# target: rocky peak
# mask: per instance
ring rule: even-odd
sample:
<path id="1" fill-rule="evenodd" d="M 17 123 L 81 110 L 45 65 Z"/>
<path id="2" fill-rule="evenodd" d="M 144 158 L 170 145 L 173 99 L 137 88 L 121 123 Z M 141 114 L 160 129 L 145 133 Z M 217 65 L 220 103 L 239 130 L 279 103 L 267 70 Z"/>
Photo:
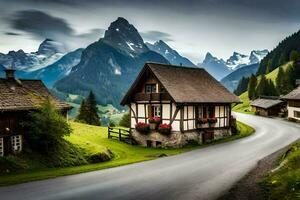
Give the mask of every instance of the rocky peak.
<path id="1" fill-rule="evenodd" d="M 112 22 L 109 27 L 105 32 L 104 38 L 101 40 L 103 41 L 114 47 L 127 51 L 127 52 L 136 54 L 144 52 L 149 50 L 147 46 L 145 45 L 143 40 L 142 38 L 135 27 L 128 22 L 125 18 L 119 17 L 116 21 Z"/>
<path id="2" fill-rule="evenodd" d="M 36 53 L 40 55 L 44 55 L 48 57 L 49 57 L 57 53 L 65 53 L 66 51 L 66 50 L 63 44 L 58 42 L 51 39 L 45 39 L 40 45 L 37 52 Z"/>

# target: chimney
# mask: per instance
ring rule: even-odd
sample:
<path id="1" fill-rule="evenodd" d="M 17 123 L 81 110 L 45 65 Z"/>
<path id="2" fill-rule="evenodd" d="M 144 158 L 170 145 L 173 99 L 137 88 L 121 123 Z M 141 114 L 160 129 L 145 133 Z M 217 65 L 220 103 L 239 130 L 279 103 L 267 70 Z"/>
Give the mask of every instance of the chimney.
<path id="1" fill-rule="evenodd" d="M 15 74 L 14 76 L 15 70 L 11 69 L 6 69 L 5 71 L 6 75 L 6 79 L 9 80 L 15 80 Z"/>

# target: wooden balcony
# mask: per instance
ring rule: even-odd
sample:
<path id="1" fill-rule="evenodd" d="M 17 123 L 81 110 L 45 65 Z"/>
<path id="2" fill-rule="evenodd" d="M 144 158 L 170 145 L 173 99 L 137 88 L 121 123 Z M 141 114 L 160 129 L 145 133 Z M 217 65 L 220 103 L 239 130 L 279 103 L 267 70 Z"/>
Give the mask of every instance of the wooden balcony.
<path id="1" fill-rule="evenodd" d="M 162 93 L 136 93 L 134 96 L 134 101 L 164 101 L 171 100 L 171 98 L 168 93 L 164 93 L 166 92 Z"/>

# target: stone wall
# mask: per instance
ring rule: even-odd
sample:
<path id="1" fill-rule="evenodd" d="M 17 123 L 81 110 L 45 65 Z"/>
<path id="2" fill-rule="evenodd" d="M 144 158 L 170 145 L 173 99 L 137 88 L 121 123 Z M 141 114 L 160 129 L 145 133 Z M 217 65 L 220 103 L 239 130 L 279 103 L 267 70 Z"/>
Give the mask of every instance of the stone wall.
<path id="1" fill-rule="evenodd" d="M 154 130 L 152 130 L 149 134 L 145 135 L 140 133 L 134 129 L 132 129 L 132 136 L 139 145 L 147 147 L 148 146 L 154 147 L 169 148 L 181 148 L 185 145 L 190 141 L 195 141 L 199 143 L 200 144 L 202 144 L 202 135 L 203 131 L 191 131 L 183 133 L 174 131 L 168 136 L 163 135 Z M 226 129 L 216 129 L 218 130 L 214 130 L 214 135 L 215 139 L 219 139 L 225 137 L 230 136 L 231 134 L 230 130 Z"/>

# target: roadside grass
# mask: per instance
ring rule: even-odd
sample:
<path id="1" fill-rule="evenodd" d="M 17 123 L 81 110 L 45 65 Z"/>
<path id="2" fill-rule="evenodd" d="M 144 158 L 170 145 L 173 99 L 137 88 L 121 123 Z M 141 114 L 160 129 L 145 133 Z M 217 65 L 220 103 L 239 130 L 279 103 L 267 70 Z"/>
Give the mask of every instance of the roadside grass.
<path id="1" fill-rule="evenodd" d="M 114 167 L 150 160 L 156 159 L 162 156 L 170 156 L 220 143 L 227 142 L 248 136 L 254 133 L 254 129 L 243 123 L 237 121 L 238 130 L 238 134 L 234 136 L 214 141 L 211 143 L 202 145 L 190 144 L 183 148 L 179 149 L 164 149 L 148 148 L 130 145 L 116 140 L 107 139 L 107 127 L 100 127 L 83 124 L 74 122 L 70 122 L 73 129 L 74 130 L 71 136 L 65 138 L 66 140 L 82 149 L 86 152 L 91 153 L 96 153 L 100 151 L 113 151 L 114 157 L 109 161 L 93 164 L 88 164 L 74 167 L 56 168 L 45 168 L 29 170 L 15 173 L 1 175 L 0 182 L 0 186 L 9 185 L 32 181 L 45 179 L 68 175 L 75 174 L 97 170 Z"/>
<path id="2" fill-rule="evenodd" d="M 251 109 L 250 102 L 251 104 L 251 102 L 248 96 L 248 91 L 245 92 L 238 97 L 241 99 L 242 103 L 240 104 L 235 105 L 232 109 L 233 111 L 247 114 L 254 114 L 254 113 Z"/>
<path id="3" fill-rule="evenodd" d="M 266 192 L 268 199 L 277 200 L 293 200 L 300 199 L 300 140 L 299 140 L 291 146 L 279 160 L 278 167 L 269 173 L 264 180 L 259 183 Z"/>

